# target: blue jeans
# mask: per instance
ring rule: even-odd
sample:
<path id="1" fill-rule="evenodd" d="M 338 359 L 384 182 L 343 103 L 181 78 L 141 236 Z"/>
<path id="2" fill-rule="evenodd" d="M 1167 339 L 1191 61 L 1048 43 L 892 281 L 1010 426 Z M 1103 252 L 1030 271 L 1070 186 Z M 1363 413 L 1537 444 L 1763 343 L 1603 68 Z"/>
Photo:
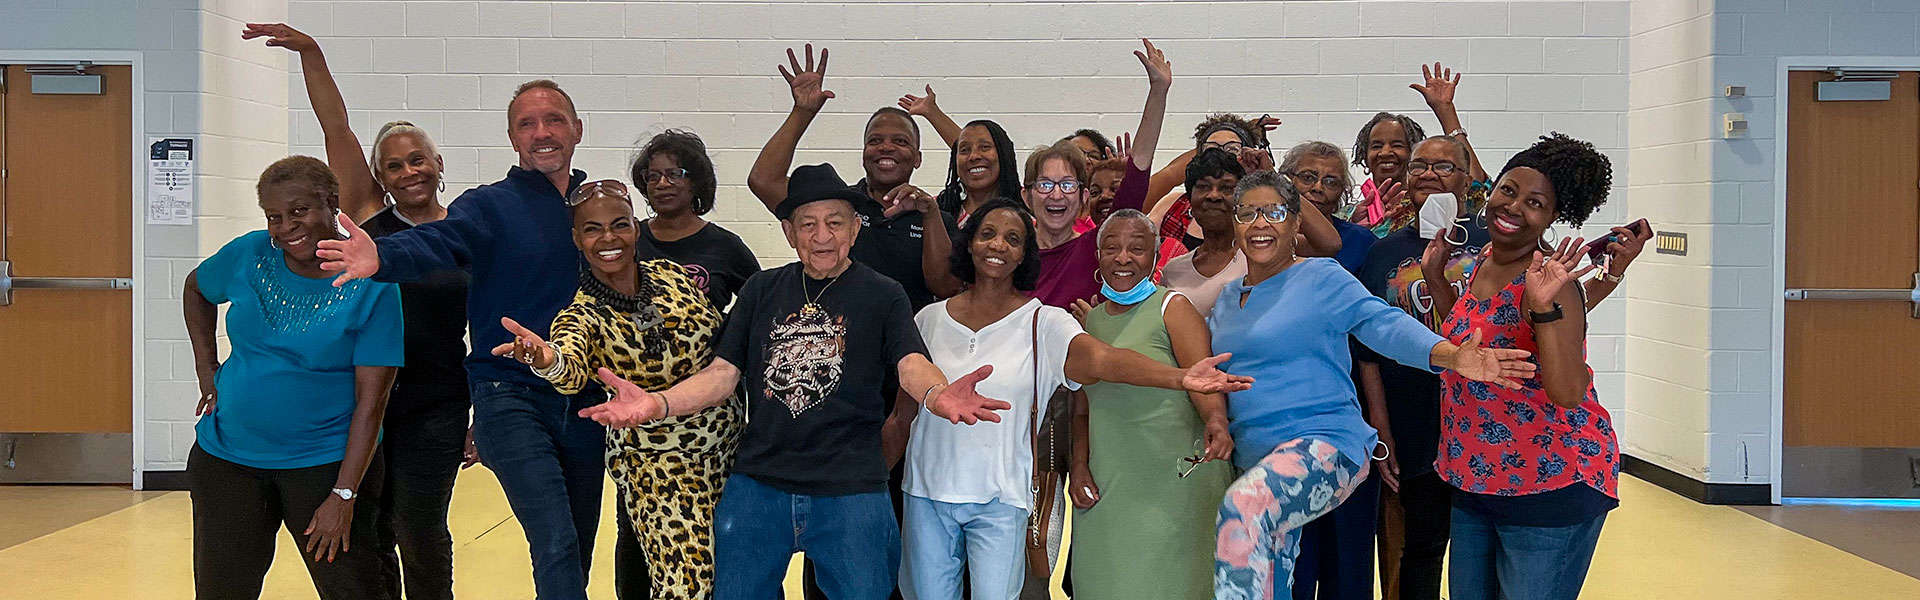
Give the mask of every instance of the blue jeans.
<path id="1" fill-rule="evenodd" d="M 812 496 L 787 493 L 740 474 L 730 475 L 715 511 L 715 600 L 778 600 L 782 593 L 781 585 L 793 552 L 805 552 L 814 563 L 820 586 L 830 600 L 885 600 L 893 590 L 900 559 L 899 531 L 888 494 L 884 491 L 838 496 Z"/>
<path id="2" fill-rule="evenodd" d="M 901 589 L 906 600 L 961 600 L 963 568 L 968 576 L 974 598 L 1012 599 L 1019 596 L 1025 579 L 1025 535 L 1029 516 L 1028 511 L 996 500 L 986 503 L 947 503 L 906 494 L 904 498 L 904 522 L 902 536 Z"/>
<path id="3" fill-rule="evenodd" d="M 1534 600 L 1575 600 L 1581 591 L 1606 515 L 1601 515 L 1584 523 L 1563 527 L 1538 527 L 1498 525 L 1470 511 L 1454 508 L 1451 514 L 1451 549 L 1448 572 L 1450 597 L 1456 600 L 1498 600 L 1503 598 Z"/>
<path id="4" fill-rule="evenodd" d="M 603 490 L 605 427 L 576 415 L 579 410 L 597 402 L 586 399 L 599 394 L 563 395 L 549 387 L 533 387 L 510 382 L 478 381 L 473 383 L 474 439 L 484 465 L 494 472 L 527 539 L 531 555 L 536 596 L 543 600 L 584 599 Z"/>

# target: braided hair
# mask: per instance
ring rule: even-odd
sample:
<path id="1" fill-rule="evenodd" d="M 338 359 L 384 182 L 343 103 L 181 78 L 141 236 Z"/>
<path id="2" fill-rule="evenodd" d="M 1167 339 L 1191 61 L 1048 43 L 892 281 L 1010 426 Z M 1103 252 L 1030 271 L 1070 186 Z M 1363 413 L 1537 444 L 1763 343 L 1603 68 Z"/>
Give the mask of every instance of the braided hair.
<path id="1" fill-rule="evenodd" d="M 994 142 L 999 170 L 995 195 L 1004 198 L 1020 198 L 1021 185 L 1019 177 L 1017 151 L 1004 128 L 992 120 L 980 119 L 968 123 L 963 129 L 978 126 L 986 129 Z M 957 144 L 950 157 L 948 179 L 936 200 L 941 211 L 958 216 L 964 204 L 965 190 L 959 179 L 957 165 L 958 155 Z"/>
<path id="2" fill-rule="evenodd" d="M 1352 165 L 1365 167 L 1365 160 L 1373 129 L 1382 122 L 1393 121 L 1401 125 L 1406 134 L 1406 144 L 1410 152 L 1414 145 L 1425 139 L 1426 136 L 1421 126 L 1411 117 L 1395 113 L 1378 112 L 1359 130 L 1352 151 Z"/>

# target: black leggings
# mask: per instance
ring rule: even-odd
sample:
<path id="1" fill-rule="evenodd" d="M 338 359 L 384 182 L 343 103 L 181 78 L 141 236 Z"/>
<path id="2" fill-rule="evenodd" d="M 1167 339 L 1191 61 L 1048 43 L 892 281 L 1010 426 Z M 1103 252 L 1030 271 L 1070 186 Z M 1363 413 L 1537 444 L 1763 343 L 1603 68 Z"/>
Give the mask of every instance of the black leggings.
<path id="1" fill-rule="evenodd" d="M 452 492 L 464 452 L 464 443 L 469 421 L 465 390 L 460 388 L 458 398 L 437 397 L 409 399 L 430 405 L 415 412 L 389 413 L 385 421 L 382 451 L 386 459 L 385 489 L 375 527 L 382 553 L 383 573 L 391 594 L 399 598 L 404 581 L 405 596 L 410 600 L 452 600 L 453 542 L 448 526 L 448 514 Z"/>
<path id="2" fill-rule="evenodd" d="M 260 469 L 237 464 L 208 454 L 196 444 L 190 452 L 188 467 L 192 504 L 194 577 L 198 600 L 257 599 L 273 559 L 279 530 L 283 527 L 303 549 L 308 537 L 304 534 L 315 512 L 330 494 L 340 468 L 340 462 L 300 469 Z M 299 561 L 306 566 L 320 599 L 384 599 L 395 598 L 383 583 L 380 546 L 372 525 L 378 513 L 384 471 L 382 454 L 376 449 L 355 502 L 348 547 L 331 562 L 316 562 L 303 555 Z"/>

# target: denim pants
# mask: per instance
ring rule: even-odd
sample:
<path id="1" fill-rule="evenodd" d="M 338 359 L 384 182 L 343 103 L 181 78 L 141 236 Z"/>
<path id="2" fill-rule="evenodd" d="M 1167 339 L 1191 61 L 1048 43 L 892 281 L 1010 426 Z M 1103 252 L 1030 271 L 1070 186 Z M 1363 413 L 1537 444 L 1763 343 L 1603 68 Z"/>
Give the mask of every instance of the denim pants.
<path id="1" fill-rule="evenodd" d="M 1451 518 L 1451 554 L 1448 568 L 1449 596 L 1456 600 L 1576 600 L 1582 588 L 1606 515 L 1602 514 L 1586 522 L 1566 527 L 1537 527 L 1497 524 L 1473 512 L 1454 507 Z"/>
<path id="2" fill-rule="evenodd" d="M 448 600 L 452 599 L 453 545 L 447 521 L 452 492 L 464 453 L 465 437 L 469 421 L 469 405 L 463 393 L 457 398 L 409 398 L 423 408 L 411 413 L 389 413 L 383 425 L 383 450 L 386 456 L 386 488 L 374 529 L 380 540 L 386 581 L 395 598 L 400 597 L 403 585 L 408 600 Z"/>
<path id="3" fill-rule="evenodd" d="M 960 600 L 962 596 L 962 575 L 964 570 L 974 599 L 1013 599 L 1019 596 L 1025 580 L 1025 539 L 1029 511 L 996 500 L 986 503 L 946 503 L 907 494 L 902 532 L 901 589 L 906 600 Z"/>
<path id="4" fill-rule="evenodd" d="M 567 396 L 548 387 L 496 381 L 476 381 L 473 386 L 475 444 L 484 465 L 494 472 L 527 539 L 530 550 L 536 594 L 541 600 L 574 600 L 586 598 L 585 590 L 599 514 L 604 475 L 605 427 L 576 415 L 578 411 L 601 400 L 596 392 Z"/>
<path id="5" fill-rule="evenodd" d="M 1306 524 L 1302 529 L 1291 592 L 1293 600 L 1371 600 L 1374 596 L 1373 558 L 1380 482 L 1374 478 L 1366 478 L 1352 493 L 1347 500 L 1329 513 Z"/>
<path id="6" fill-rule="evenodd" d="M 335 484 L 342 464 L 338 462 L 305 468 L 263 469 L 237 464 L 209 454 L 196 444 L 190 451 L 187 468 L 192 506 L 192 545 L 195 597 L 202 600 L 257 600 L 274 557 L 280 528 L 291 534 L 296 547 L 304 548 L 309 536 L 303 533 Z M 315 561 L 303 552 L 297 561 L 306 567 L 319 598 L 324 600 L 397 599 L 382 578 L 381 550 L 372 526 L 379 510 L 384 467 L 382 453 L 376 450 L 365 472 L 355 500 L 347 548 L 330 561 Z"/>
<path id="7" fill-rule="evenodd" d="M 782 583 L 793 552 L 804 552 L 814 561 L 820 586 L 830 600 L 885 600 L 893 590 L 900 559 L 900 533 L 888 495 L 885 491 L 837 496 L 815 496 L 787 493 L 740 474 L 730 475 L 715 511 L 715 600 L 776 600 L 782 597 Z"/>

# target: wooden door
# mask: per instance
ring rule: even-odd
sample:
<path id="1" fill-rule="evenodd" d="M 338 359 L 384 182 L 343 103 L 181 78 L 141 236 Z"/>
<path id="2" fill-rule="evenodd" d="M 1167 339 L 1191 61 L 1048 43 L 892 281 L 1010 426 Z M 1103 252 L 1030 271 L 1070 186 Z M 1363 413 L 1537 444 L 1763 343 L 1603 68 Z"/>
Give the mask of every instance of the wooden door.
<path id="1" fill-rule="evenodd" d="M 25 66 L 5 66 L 4 95 L 0 95 L 0 198 L 0 260 L 10 261 L 13 277 L 132 278 L 132 227 L 131 66 L 96 66 L 89 71 L 103 76 L 102 95 L 35 94 Z M 11 305 L 0 306 L 0 414 L 0 433 L 131 433 L 132 422 L 132 292 L 124 289 L 22 289 L 13 291 Z"/>
<path id="2" fill-rule="evenodd" d="M 1912 289 L 1920 266 L 1920 73 L 1902 72 L 1892 83 L 1891 99 L 1876 101 L 1817 101 L 1816 83 L 1833 79 L 1827 72 L 1792 72 L 1789 79 L 1785 281 L 1787 289 L 1870 290 Z M 1783 495 L 1791 496 L 1903 497 L 1920 495 L 1920 424 L 1920 325 L 1911 302 L 1900 300 L 1795 300 L 1791 291 L 1785 307 Z"/>

